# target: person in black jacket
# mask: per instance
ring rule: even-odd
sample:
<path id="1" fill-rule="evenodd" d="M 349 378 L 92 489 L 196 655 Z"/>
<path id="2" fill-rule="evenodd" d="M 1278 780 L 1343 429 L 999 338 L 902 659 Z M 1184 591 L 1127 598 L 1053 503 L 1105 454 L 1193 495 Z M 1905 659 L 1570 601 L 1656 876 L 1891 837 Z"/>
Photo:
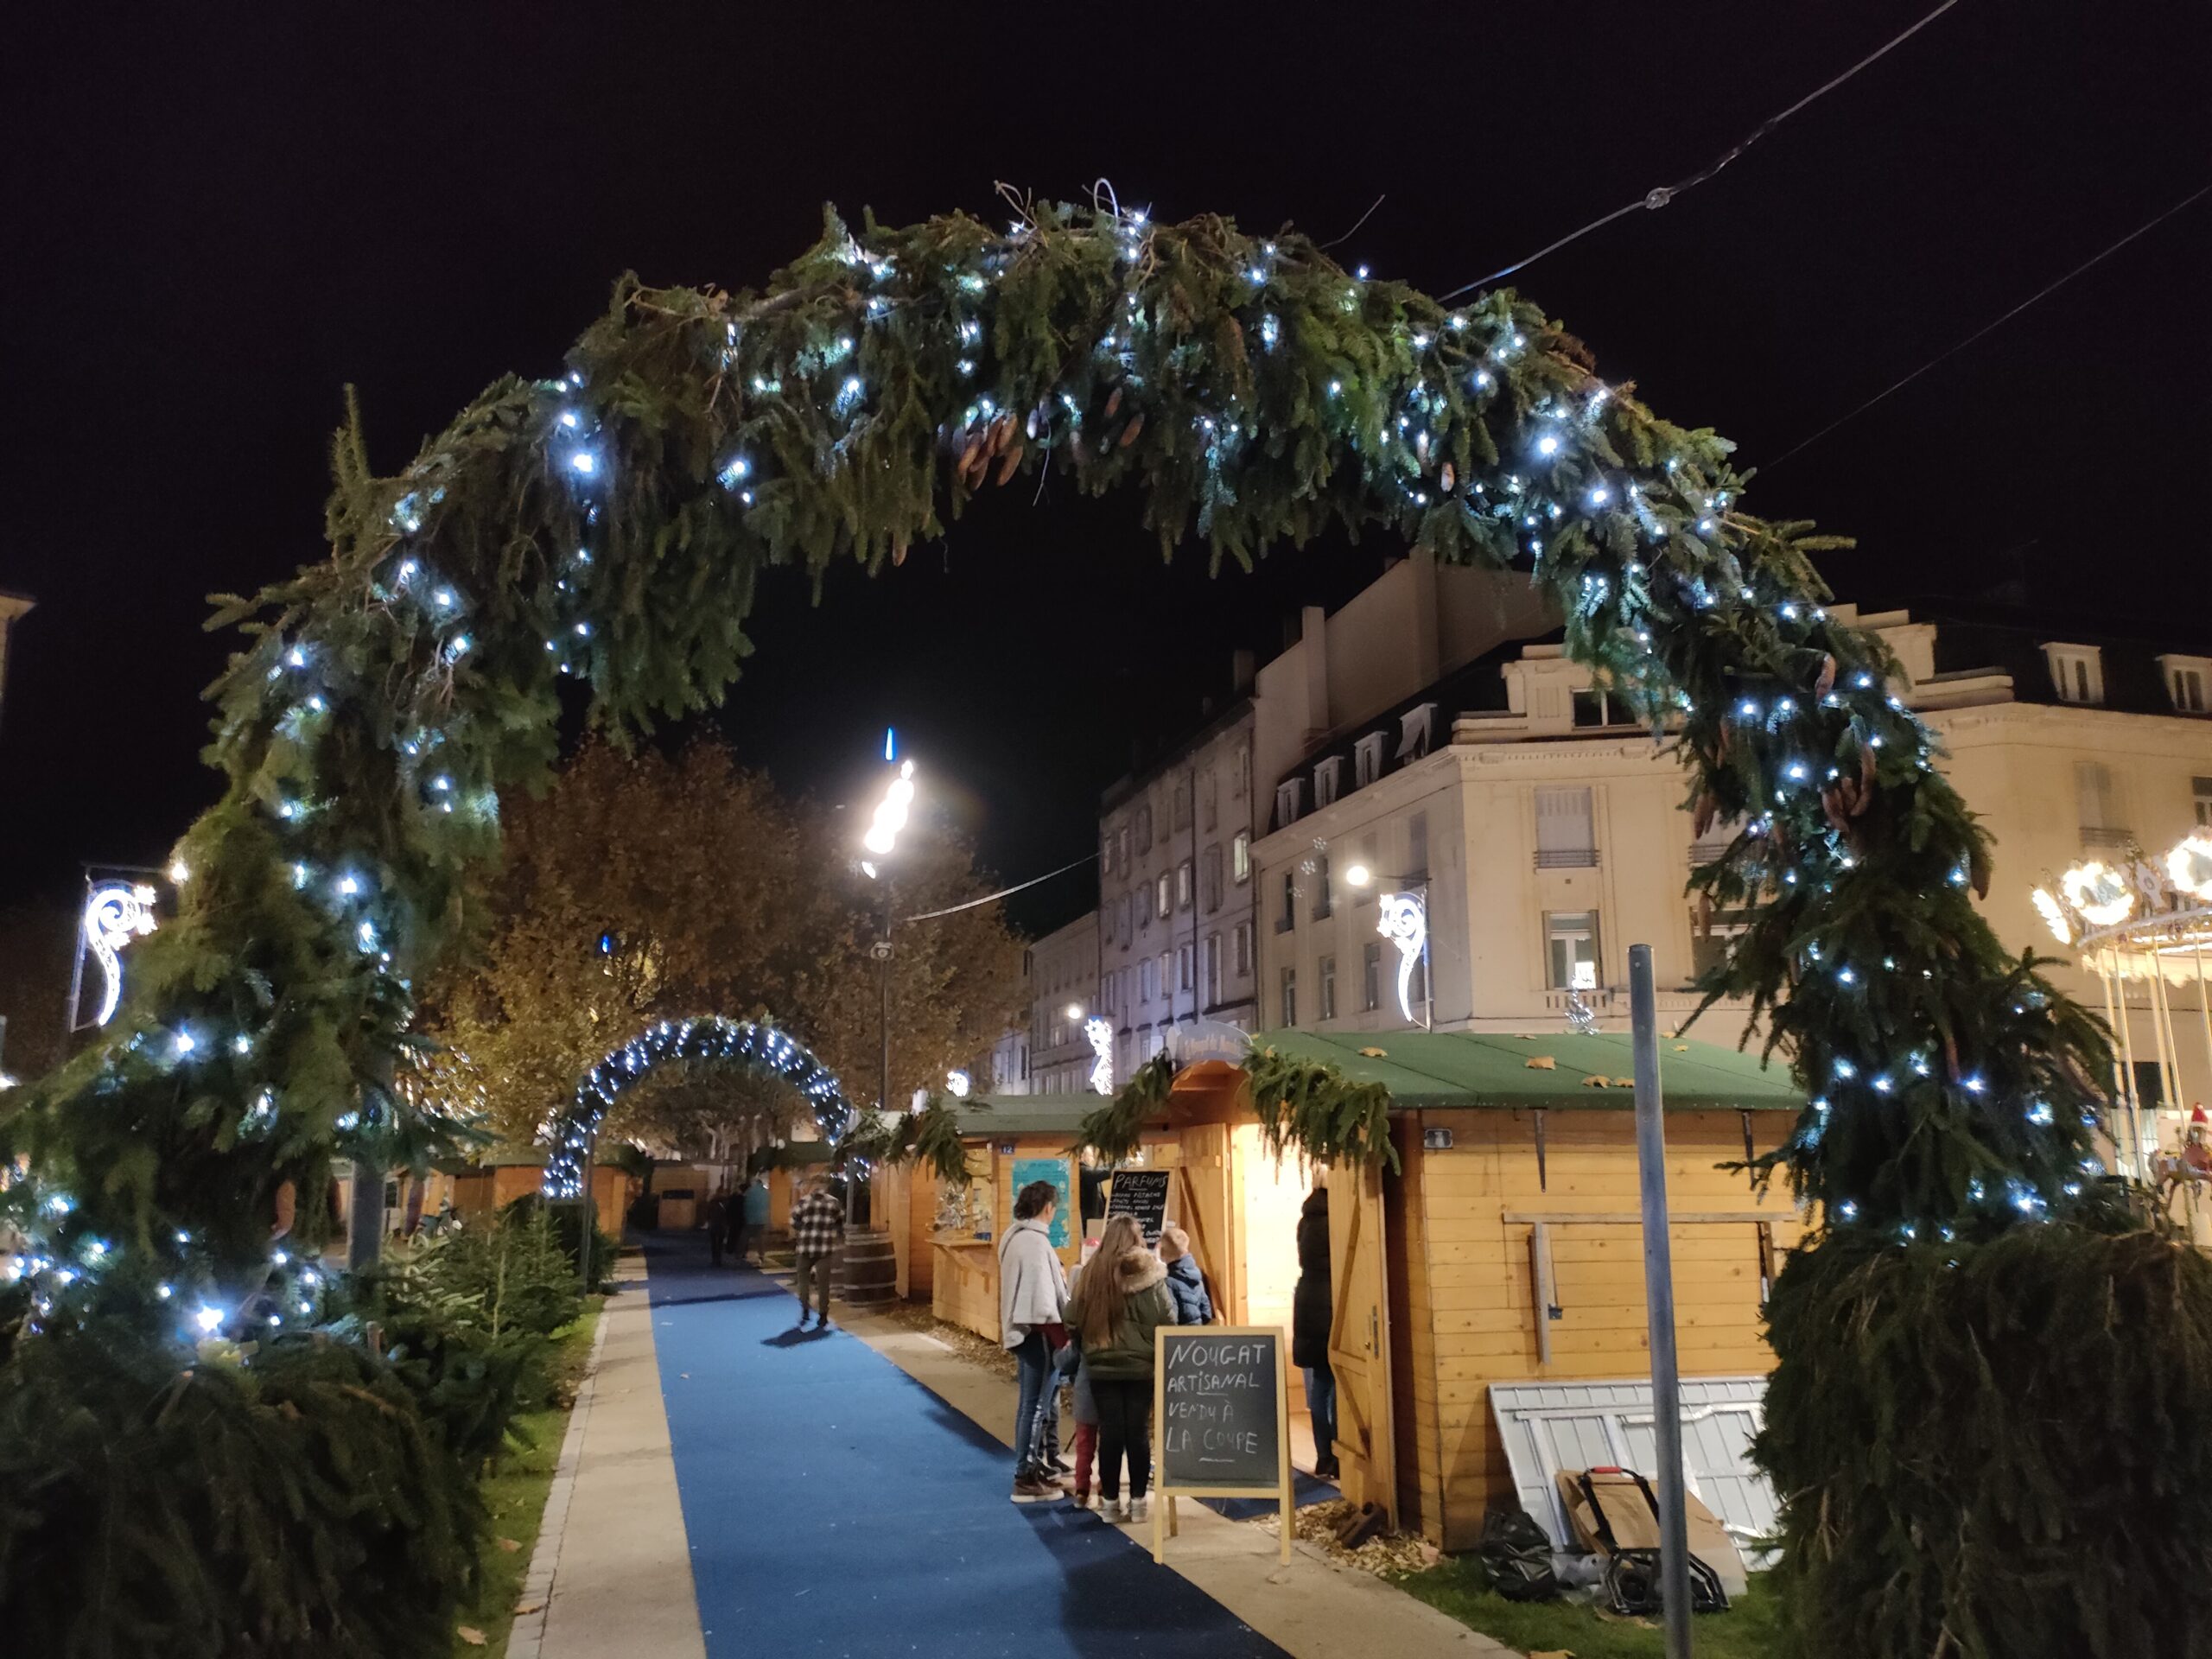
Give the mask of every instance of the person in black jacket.
<path id="1" fill-rule="evenodd" d="M 1333 1311 L 1327 1189 L 1314 1189 L 1304 1204 L 1296 1232 L 1300 1274 L 1294 1294 L 1292 1360 L 1302 1368 L 1316 1450 L 1315 1477 L 1333 1481 L 1341 1476 L 1334 1444 L 1336 1426 L 1335 1380 L 1329 1362 L 1329 1336 Z"/>

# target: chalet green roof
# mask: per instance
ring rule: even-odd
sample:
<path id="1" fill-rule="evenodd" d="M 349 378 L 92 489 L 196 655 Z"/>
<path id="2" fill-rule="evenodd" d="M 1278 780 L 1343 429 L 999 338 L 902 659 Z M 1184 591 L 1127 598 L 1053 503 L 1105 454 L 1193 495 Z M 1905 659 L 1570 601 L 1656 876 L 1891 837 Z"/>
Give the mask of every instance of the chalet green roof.
<path id="1" fill-rule="evenodd" d="M 1458 1032 L 1331 1033 L 1285 1030 L 1260 1033 L 1254 1040 L 1290 1057 L 1329 1064 L 1353 1082 L 1382 1084 L 1396 1109 L 1633 1109 L 1631 1039 L 1628 1034 L 1554 1033 L 1517 1036 Z M 1785 1069 L 1732 1048 L 1688 1039 L 1662 1038 L 1658 1047 L 1664 1109 L 1800 1111 L 1805 1096 Z M 1608 1080 L 1605 1088 L 1586 1081 L 1594 1077 Z M 1550 1058 L 1548 1068 L 1529 1062 Z"/>

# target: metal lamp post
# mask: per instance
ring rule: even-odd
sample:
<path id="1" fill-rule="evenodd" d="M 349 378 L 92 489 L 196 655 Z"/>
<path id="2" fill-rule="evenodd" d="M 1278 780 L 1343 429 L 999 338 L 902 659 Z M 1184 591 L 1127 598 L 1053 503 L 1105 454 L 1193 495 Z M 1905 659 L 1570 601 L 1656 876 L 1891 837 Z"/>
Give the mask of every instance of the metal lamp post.
<path id="1" fill-rule="evenodd" d="M 893 909 L 892 888 L 887 861 L 894 850 L 898 836 L 906 823 L 916 792 L 914 762 L 910 760 L 897 763 L 861 844 L 868 856 L 861 861 L 861 871 L 880 885 L 883 899 L 880 935 L 870 950 L 879 965 L 880 1013 L 880 1071 L 879 1109 L 889 1110 L 891 1056 L 889 1026 Z M 885 760 L 896 761 L 895 732 L 886 732 Z"/>

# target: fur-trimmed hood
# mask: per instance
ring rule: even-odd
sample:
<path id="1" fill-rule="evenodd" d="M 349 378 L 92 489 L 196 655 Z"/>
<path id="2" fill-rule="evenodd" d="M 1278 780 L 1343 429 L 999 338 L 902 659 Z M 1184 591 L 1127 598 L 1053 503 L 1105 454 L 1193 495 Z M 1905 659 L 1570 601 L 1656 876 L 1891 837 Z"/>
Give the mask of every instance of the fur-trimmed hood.
<path id="1" fill-rule="evenodd" d="M 1135 1251 L 1124 1257 L 1120 1266 L 1120 1276 L 1125 1294 L 1133 1294 L 1161 1283 L 1167 1276 L 1166 1266 L 1149 1250 Z"/>

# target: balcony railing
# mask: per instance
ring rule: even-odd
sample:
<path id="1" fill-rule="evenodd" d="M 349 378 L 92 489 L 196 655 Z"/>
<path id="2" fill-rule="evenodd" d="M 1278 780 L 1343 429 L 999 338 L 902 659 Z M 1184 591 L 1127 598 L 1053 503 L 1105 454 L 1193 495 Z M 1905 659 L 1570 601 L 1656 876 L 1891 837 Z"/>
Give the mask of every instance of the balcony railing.
<path id="1" fill-rule="evenodd" d="M 1535 867 L 1539 869 L 1566 868 L 1593 868 L 1599 866 L 1599 854 L 1595 848 L 1584 849 L 1539 849 L 1535 855 Z"/>
<path id="2" fill-rule="evenodd" d="M 2118 827 L 2082 825 L 2080 829 L 2081 842 L 2085 849 L 2113 849 L 2125 850 L 2134 839 L 2130 830 Z"/>

